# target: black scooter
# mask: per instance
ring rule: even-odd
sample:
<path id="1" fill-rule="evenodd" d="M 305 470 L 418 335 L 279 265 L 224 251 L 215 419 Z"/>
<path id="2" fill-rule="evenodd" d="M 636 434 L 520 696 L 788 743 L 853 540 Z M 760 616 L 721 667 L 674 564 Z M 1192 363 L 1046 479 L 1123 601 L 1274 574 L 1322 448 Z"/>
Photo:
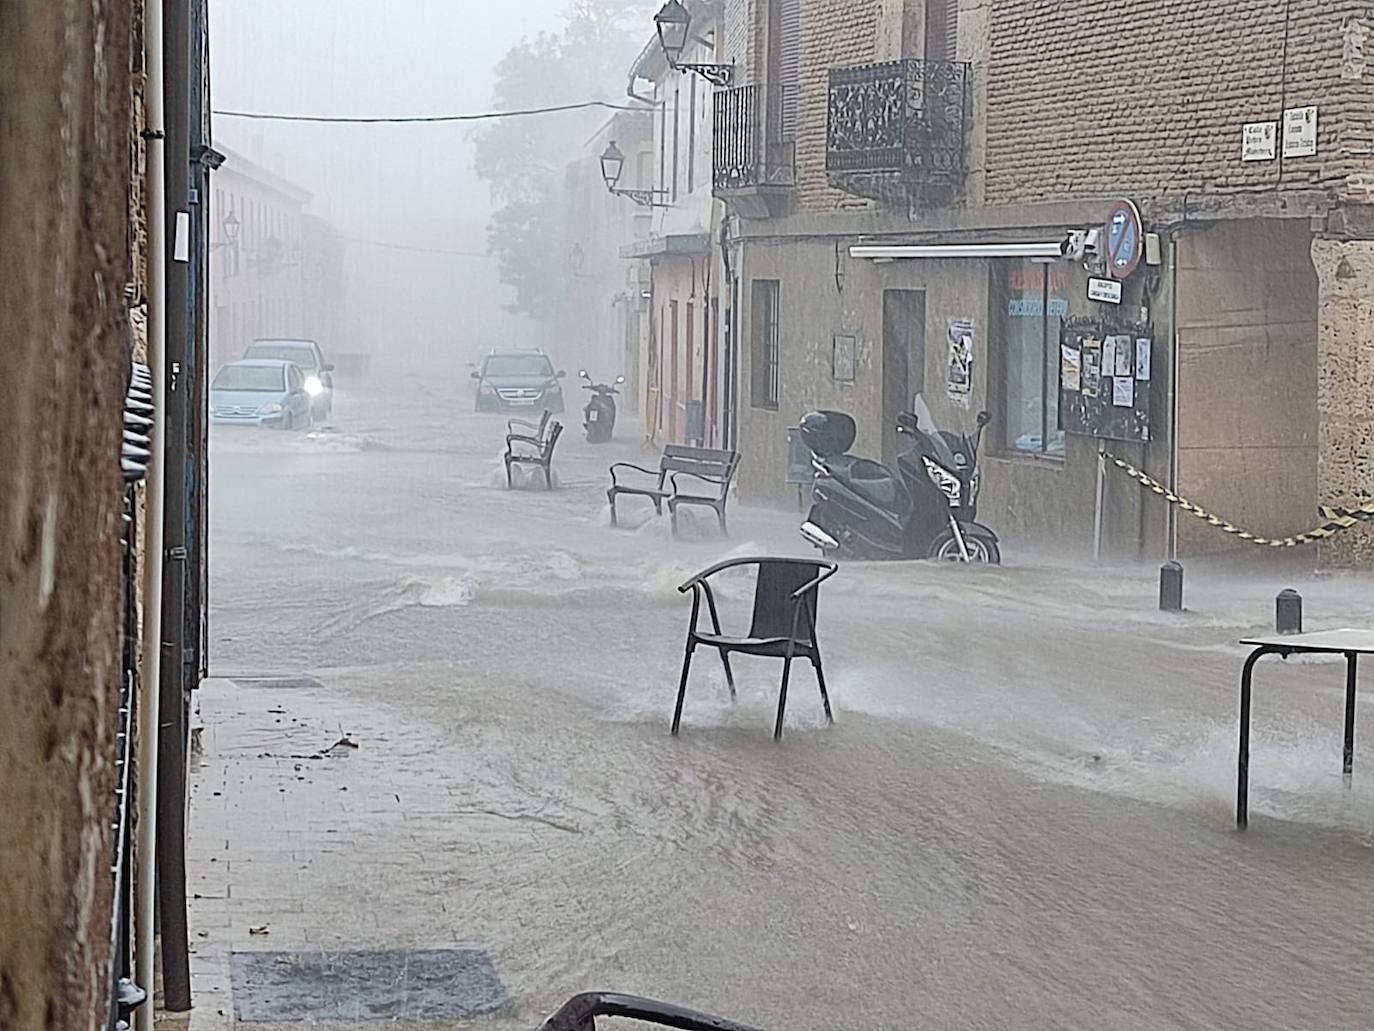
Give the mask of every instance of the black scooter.
<path id="1" fill-rule="evenodd" d="M 583 388 L 592 391 L 592 396 L 584 410 L 584 424 L 587 441 L 591 443 L 604 443 L 612 440 L 617 414 L 614 396 L 619 394 L 617 387 L 624 384 L 625 379 L 623 375 L 617 378 L 614 384 L 595 384 L 586 370 L 580 370 L 579 375 L 584 381 Z"/>
<path id="2" fill-rule="evenodd" d="M 977 460 L 982 434 L 990 416 L 980 412 L 975 437 L 923 429 L 916 414 L 904 413 L 897 420 L 898 437 L 911 443 L 898 457 L 896 472 L 874 461 L 846 454 L 857 436 L 853 418 L 841 412 L 819 411 L 804 416 L 800 430 L 803 441 L 812 452 L 815 480 L 812 511 L 800 532 L 821 551 L 855 559 L 922 559 L 1001 564 L 998 536 L 989 528 L 975 521 L 981 483 Z"/>

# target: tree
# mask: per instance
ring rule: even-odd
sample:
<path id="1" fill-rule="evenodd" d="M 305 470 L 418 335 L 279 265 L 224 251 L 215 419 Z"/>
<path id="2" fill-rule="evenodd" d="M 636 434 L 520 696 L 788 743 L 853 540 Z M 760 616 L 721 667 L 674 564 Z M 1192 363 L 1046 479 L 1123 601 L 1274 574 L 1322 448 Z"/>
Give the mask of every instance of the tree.
<path id="1" fill-rule="evenodd" d="M 566 265 L 552 241 L 558 239 L 561 191 L 566 167 L 606 113 L 594 109 L 583 111 L 493 121 L 473 133 L 476 174 L 488 183 L 496 209 L 488 230 L 489 248 L 498 260 L 502 281 L 516 290 L 510 311 L 544 319 L 554 311 L 565 282 Z M 525 109 L 595 100 L 621 103 L 629 65 L 652 29 L 652 5 L 644 0 L 574 0 L 565 12 L 562 30 L 524 39 L 506 54 L 495 69 L 494 104 L 497 110 Z"/>

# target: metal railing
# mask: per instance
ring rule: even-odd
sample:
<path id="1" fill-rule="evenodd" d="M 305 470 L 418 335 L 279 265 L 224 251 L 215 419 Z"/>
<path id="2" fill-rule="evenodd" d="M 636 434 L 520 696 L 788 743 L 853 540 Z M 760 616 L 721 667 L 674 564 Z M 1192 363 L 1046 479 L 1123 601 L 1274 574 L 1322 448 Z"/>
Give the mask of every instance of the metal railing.
<path id="1" fill-rule="evenodd" d="M 846 180 L 898 176 L 914 185 L 955 185 L 962 179 L 966 170 L 966 140 L 971 114 L 971 65 L 963 62 L 903 60 L 856 67 L 832 69 L 829 76 L 826 166 L 828 174 L 841 188 L 848 188 Z"/>
<path id="2" fill-rule="evenodd" d="M 795 178 L 795 143 L 787 129 L 789 104 L 795 104 L 797 98 L 781 87 L 753 84 L 716 91 L 714 99 L 713 178 L 715 191 L 722 192 L 764 186 L 791 187 Z"/>

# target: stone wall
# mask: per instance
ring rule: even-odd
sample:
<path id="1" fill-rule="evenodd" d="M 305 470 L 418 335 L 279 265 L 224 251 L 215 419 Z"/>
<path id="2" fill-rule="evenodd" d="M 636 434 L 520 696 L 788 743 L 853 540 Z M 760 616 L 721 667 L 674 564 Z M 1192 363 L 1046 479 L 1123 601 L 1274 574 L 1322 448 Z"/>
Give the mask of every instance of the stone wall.
<path id="1" fill-rule="evenodd" d="M 1317 239 L 1312 243 L 1312 258 L 1320 285 L 1317 318 L 1318 379 L 1317 390 L 1319 457 L 1317 468 L 1318 495 L 1325 503 L 1358 506 L 1374 502 L 1374 352 L 1374 240 L 1339 241 Z M 1374 523 L 1346 532 L 1320 548 L 1323 566 L 1374 565 Z"/>
<path id="2" fill-rule="evenodd" d="M 115 708 L 118 684 L 120 442 L 126 362 L 125 287 L 131 280 L 128 210 L 132 153 L 131 113 L 137 5 L 129 0 L 95 5 L 71 0 L 12 0 L 0 21 L 0 241 L 0 311 L 5 312 L 0 396 L 0 637 L 0 810 L 6 821 L 0 844 L 0 1026 L 9 1031 L 84 1031 L 102 1026 L 108 1002 Z"/>
<path id="3" fill-rule="evenodd" d="M 1095 194 L 1148 195 L 1194 191 L 1239 191 L 1316 186 L 1365 192 L 1374 108 L 1362 60 L 1352 60 L 1351 49 L 1371 14 L 1360 0 L 1215 0 L 1190 4 L 1171 0 L 1121 0 L 1115 3 L 1063 4 L 1039 0 L 1003 0 L 993 10 L 988 58 L 986 191 L 988 203 Z M 1284 107 L 1319 106 L 1318 156 L 1249 162 L 1240 160 L 1243 123 L 1279 119 Z"/>

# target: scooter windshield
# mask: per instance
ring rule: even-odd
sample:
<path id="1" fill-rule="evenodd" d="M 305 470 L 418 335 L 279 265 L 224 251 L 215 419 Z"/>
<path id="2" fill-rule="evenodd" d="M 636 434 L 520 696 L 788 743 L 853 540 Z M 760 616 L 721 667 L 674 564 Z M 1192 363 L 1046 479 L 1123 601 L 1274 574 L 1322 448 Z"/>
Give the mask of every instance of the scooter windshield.
<path id="1" fill-rule="evenodd" d="M 941 434 L 929 409 L 924 400 L 923 395 L 916 394 L 913 401 L 913 414 L 916 416 L 918 427 L 928 441 L 936 459 L 949 470 L 958 468 L 954 454 Z"/>

